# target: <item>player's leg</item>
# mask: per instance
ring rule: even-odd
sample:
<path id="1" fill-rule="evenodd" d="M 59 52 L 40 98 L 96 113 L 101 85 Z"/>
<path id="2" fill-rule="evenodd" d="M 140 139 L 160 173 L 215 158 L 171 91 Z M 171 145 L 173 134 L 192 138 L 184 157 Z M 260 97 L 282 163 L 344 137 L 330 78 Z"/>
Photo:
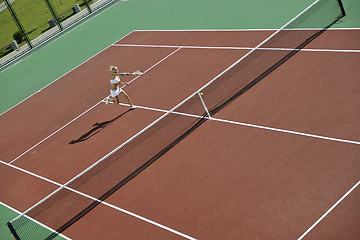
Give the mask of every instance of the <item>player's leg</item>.
<path id="1" fill-rule="evenodd" d="M 130 98 L 124 91 L 120 92 L 127 98 L 128 103 L 129 103 L 131 108 L 133 109 L 136 107 L 134 107 Z"/>
<path id="2" fill-rule="evenodd" d="M 114 102 L 117 104 L 119 104 L 119 101 L 118 96 L 115 96 L 114 98 Z"/>

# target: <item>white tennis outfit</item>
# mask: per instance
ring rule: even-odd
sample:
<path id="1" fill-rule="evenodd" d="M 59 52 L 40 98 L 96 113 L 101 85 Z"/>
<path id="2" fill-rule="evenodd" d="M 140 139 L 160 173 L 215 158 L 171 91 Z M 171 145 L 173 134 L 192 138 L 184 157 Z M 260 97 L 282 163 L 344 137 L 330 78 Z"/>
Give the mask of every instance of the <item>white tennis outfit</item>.
<path id="1" fill-rule="evenodd" d="M 122 91 L 122 90 L 120 87 L 115 90 L 110 90 L 110 93 L 111 97 L 115 97 L 119 95 Z M 110 80 L 110 83 L 118 84 L 120 83 L 120 79 L 119 76 L 116 76 L 114 79 Z"/>

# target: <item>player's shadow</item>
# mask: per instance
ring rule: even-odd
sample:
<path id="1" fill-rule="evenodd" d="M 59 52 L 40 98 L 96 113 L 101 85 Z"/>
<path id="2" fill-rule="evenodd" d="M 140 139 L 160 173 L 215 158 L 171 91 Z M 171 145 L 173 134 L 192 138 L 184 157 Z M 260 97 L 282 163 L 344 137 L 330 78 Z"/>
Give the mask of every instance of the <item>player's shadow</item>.
<path id="1" fill-rule="evenodd" d="M 106 127 L 115 121 L 123 116 L 127 113 L 133 109 L 130 109 L 123 113 L 111 120 L 99 123 L 98 122 L 94 124 L 93 125 L 91 130 L 84 134 L 82 136 L 75 140 L 70 141 L 69 144 L 74 144 L 82 142 L 87 140 L 97 134 L 101 131 Z"/>

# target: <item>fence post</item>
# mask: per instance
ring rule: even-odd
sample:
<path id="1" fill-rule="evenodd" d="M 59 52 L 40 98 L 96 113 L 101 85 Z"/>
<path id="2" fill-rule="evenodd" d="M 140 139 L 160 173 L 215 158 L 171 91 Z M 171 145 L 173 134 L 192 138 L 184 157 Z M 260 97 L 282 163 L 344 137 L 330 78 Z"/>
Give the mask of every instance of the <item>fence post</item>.
<path id="1" fill-rule="evenodd" d="M 60 22 L 56 15 L 55 11 L 54 10 L 49 1 L 50 0 L 44 0 L 46 3 L 51 13 L 54 18 L 54 19 L 59 27 L 61 31 L 63 31 L 63 27 Z"/>
<path id="2" fill-rule="evenodd" d="M 11 5 L 11 4 L 8 0 L 4 0 L 5 3 L 10 12 L 10 13 L 12 16 L 15 22 L 19 29 L 22 33 L 23 34 L 28 45 L 31 50 L 33 47 L 30 40 L 29 39 L 25 31 L 25 30 L 21 24 L 21 23 L 16 14 L 14 10 Z"/>
<path id="3" fill-rule="evenodd" d="M 84 0 L 84 2 L 90 14 L 92 13 L 92 11 L 88 3 L 88 0 Z"/>

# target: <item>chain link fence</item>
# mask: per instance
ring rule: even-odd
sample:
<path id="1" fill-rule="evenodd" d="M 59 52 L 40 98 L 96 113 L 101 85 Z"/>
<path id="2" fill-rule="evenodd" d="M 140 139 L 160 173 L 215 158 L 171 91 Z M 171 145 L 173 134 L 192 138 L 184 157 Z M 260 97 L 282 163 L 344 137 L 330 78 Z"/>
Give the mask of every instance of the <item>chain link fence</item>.
<path id="1" fill-rule="evenodd" d="M 0 0 L 0 70 L 20 57 L 31 52 L 35 48 L 43 44 L 63 32 L 72 28 L 83 21 L 90 16 L 101 11 L 114 4 L 124 0 L 41 0 L 37 1 L 25 0 Z"/>

